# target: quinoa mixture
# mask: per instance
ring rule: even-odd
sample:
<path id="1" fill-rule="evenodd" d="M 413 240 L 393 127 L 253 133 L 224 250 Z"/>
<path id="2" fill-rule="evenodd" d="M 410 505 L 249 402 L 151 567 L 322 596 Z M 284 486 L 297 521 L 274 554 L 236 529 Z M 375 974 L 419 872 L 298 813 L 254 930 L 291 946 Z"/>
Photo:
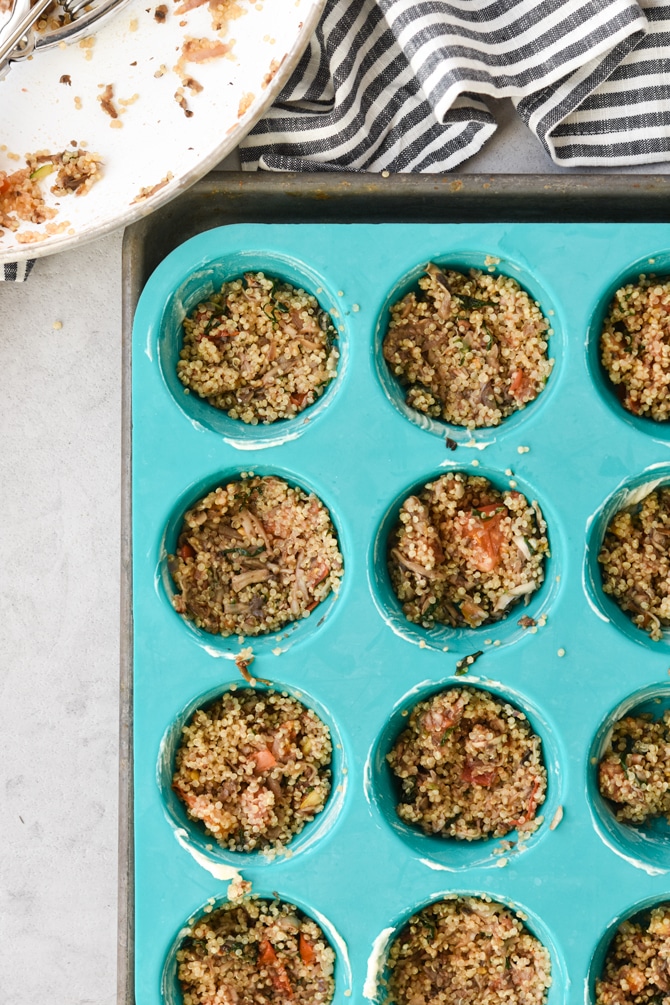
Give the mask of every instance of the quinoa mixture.
<path id="1" fill-rule="evenodd" d="M 221 486 L 208 494 L 185 514 L 175 554 L 168 557 L 168 566 L 178 592 L 172 600 L 176 611 L 194 622 L 196 626 L 214 634 L 252 636 L 274 632 L 307 615 L 334 590 L 338 590 L 344 566 L 328 510 L 319 499 L 275 476 L 248 476 Z"/>
<path id="2" fill-rule="evenodd" d="M 268 423 L 293 417 L 315 402 L 335 375 L 339 356 L 334 341 L 336 333 L 329 315 L 322 310 L 314 297 L 302 290 L 260 273 L 250 273 L 223 284 L 221 291 L 198 305 L 183 322 L 184 339 L 176 374 L 185 386 L 231 417 L 251 424 Z"/>
<path id="3" fill-rule="evenodd" d="M 670 420 L 670 278 L 642 274 L 637 283 L 631 283 L 617 290 L 604 323 L 600 341 L 601 361 L 610 379 L 615 385 L 622 404 L 629 412 L 661 422 Z"/>
<path id="4" fill-rule="evenodd" d="M 205 915 L 196 921 L 177 952 L 177 974 L 185 1005 L 285 1005 L 289 1001 L 297 1005 L 324 1005 L 332 1000 L 334 993 L 334 972 L 335 955 L 319 926 L 293 905 L 278 900 L 272 901 L 252 898 L 241 903 L 233 903 Z"/>
<path id="5" fill-rule="evenodd" d="M 603 592 L 612 597 L 622 610 L 629 613 L 634 624 L 641 629 L 647 631 L 653 640 L 661 640 L 664 628 L 670 627 L 670 488 L 660 488 L 651 492 L 639 503 L 617 512 L 608 525 L 598 558 L 601 568 Z"/>
<path id="6" fill-rule="evenodd" d="M 399 522 L 389 536 L 388 567 L 393 588 L 408 619 L 430 629 L 436 623 L 474 628 L 505 618 L 512 607 L 539 587 L 544 577 L 544 558 L 548 550 L 545 521 L 536 502 L 530 504 L 520 492 L 509 490 L 501 493 L 486 478 L 458 472 L 445 474 L 404 501 L 399 514 Z"/>
<path id="7" fill-rule="evenodd" d="M 615 724 L 610 741 L 598 767 L 598 782 L 601 795 L 613 803 L 615 816 L 620 822 L 639 825 L 653 818 L 664 816 L 670 824 L 670 709 L 658 720 L 654 721 L 650 715 L 626 716 Z"/>
<path id="8" fill-rule="evenodd" d="M 26 167 L 9 174 L 0 170 L 0 236 L 3 228 L 17 232 L 22 222 L 42 224 L 58 215 L 55 208 L 47 206 L 40 183 L 49 177 L 52 182 L 51 192 L 60 197 L 70 194 L 82 195 L 89 191 L 93 184 L 100 179 L 102 162 L 99 155 L 74 147 L 55 154 L 43 150 L 26 156 Z M 55 178 L 50 178 L 55 171 Z"/>
<path id="9" fill-rule="evenodd" d="M 596 982 L 596 1005 L 665 1005 L 670 999 L 670 905 L 662 904 L 639 918 L 625 921 L 620 925 L 607 952 L 602 975 Z"/>
<path id="10" fill-rule="evenodd" d="M 205 709 L 196 711 L 183 730 L 182 741 L 176 755 L 173 789 L 185 804 L 189 816 L 204 823 L 206 830 L 222 845 L 232 850 L 245 852 L 270 848 L 280 850 L 324 809 L 331 787 L 331 742 L 328 729 L 315 713 L 288 695 L 273 691 L 261 692 L 245 689 L 228 692 Z"/>
<path id="11" fill-rule="evenodd" d="M 388 960 L 389 975 L 386 1005 L 526 1005 L 542 1005 L 551 982 L 549 953 L 543 945 L 527 931 L 521 920 L 503 905 L 474 897 L 454 897 L 430 905 L 412 917 L 391 947 Z"/>
<path id="12" fill-rule="evenodd" d="M 419 284 L 420 292 L 411 292 L 391 307 L 391 320 L 383 345 L 383 355 L 392 372 L 406 388 L 406 402 L 411 408 L 453 424 L 470 428 L 496 426 L 506 417 L 535 399 L 542 390 L 550 374 L 553 362 L 547 358 L 548 322 L 539 307 L 514 279 L 472 269 L 467 275 L 428 263 Z"/>
<path id="13" fill-rule="evenodd" d="M 532 731 L 524 714 L 503 701 L 485 692 L 468 688 L 451 688 L 415 705 L 405 728 L 387 759 L 400 784 L 400 801 L 396 808 L 399 817 L 406 823 L 420 827 L 427 834 L 469 840 L 503 836 L 514 829 L 527 833 L 538 827 L 537 809 L 545 800 L 547 778 L 541 755 L 541 740 Z"/>

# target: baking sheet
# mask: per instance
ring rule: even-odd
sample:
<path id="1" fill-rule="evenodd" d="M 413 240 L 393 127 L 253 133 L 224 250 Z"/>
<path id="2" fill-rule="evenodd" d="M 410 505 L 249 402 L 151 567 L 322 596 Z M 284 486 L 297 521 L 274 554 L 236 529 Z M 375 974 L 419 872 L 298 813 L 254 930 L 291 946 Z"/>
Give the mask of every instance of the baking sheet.
<path id="1" fill-rule="evenodd" d="M 667 269 L 668 227 L 528 227 L 496 223 L 483 228 L 423 227 L 412 233 L 398 229 L 336 227 L 306 228 L 230 228 L 197 249 L 197 266 L 245 246 L 311 263 L 334 302 L 342 305 L 350 353 L 346 392 L 357 405 L 354 419 L 336 405 L 319 420 L 318 451 L 305 432 L 296 441 L 251 455 L 190 426 L 146 354 L 148 331 L 144 315 L 134 375 L 143 388 L 133 413 L 143 443 L 157 443 L 149 402 L 160 402 L 161 436 L 170 444 L 189 442 L 176 475 L 166 456 L 151 456 L 149 482 L 135 442 L 135 493 L 149 493 L 155 513 L 136 516 L 135 646 L 147 630 L 145 601 L 167 641 L 164 652 L 148 656 L 141 639 L 135 665 L 140 728 L 135 767 L 143 815 L 138 831 L 139 887 L 134 888 L 140 914 L 158 903 L 149 858 L 159 858 L 175 881 L 160 902 L 166 921 L 158 933 L 140 929 L 142 1001 L 157 1001 L 166 954 L 186 916 L 225 889 L 178 845 L 163 812 L 151 752 L 180 707 L 198 694 L 237 678 L 230 663 L 202 650 L 155 592 L 149 602 L 146 575 L 156 555 L 155 542 L 183 489 L 217 471 L 283 469 L 318 489 L 354 551 L 344 549 L 349 580 L 338 603 L 362 614 L 353 621 L 340 610 L 314 635 L 275 659 L 259 651 L 258 672 L 317 696 L 331 710 L 343 734 L 350 767 L 346 807 L 333 834 L 295 861 L 242 871 L 262 893 L 278 888 L 282 895 L 323 913 L 347 943 L 351 978 L 341 952 L 336 1001 L 361 1001 L 373 940 L 439 891 L 486 892 L 524 908 L 531 927 L 552 951 L 555 978 L 549 1002 L 582 1001 L 613 924 L 632 909 L 668 896 L 667 852 L 654 861 L 612 836 L 598 813 L 589 764 L 604 722 L 639 691 L 647 701 L 667 697 L 667 645 L 651 646 L 601 601 L 589 581 L 587 546 L 600 531 L 605 505 L 622 483 L 649 478 L 649 468 L 667 478 L 667 441 L 624 422 L 603 393 L 585 344 L 592 316 L 622 273 L 652 257 Z M 480 683 L 502 693 L 513 693 L 541 732 L 555 768 L 545 815 L 562 805 L 565 819 L 500 869 L 490 861 L 449 866 L 449 857 L 422 853 L 397 836 L 375 792 L 372 750 L 413 690 L 453 680 L 455 661 L 469 646 L 454 640 L 449 654 L 391 630 L 380 609 L 373 541 L 390 502 L 415 482 L 446 470 L 446 464 L 501 479 L 501 471 L 512 466 L 522 488 L 534 489 L 548 516 L 553 572 L 564 583 L 546 598 L 549 624 L 534 636 L 515 634 L 514 619 L 476 633 L 503 642 L 496 652 L 489 650 L 476 668 Z M 408 421 L 388 397 L 374 366 L 374 320 L 393 282 L 409 262 L 470 252 L 474 246 L 522 269 L 555 309 L 557 366 L 545 399 L 528 409 L 518 427 L 499 431 L 487 449 L 448 456 L 441 438 Z M 363 188 L 358 179 L 346 195 L 340 179 L 307 179 L 293 203 L 293 219 L 316 211 L 351 220 Z M 126 246 L 126 324 L 155 246 L 142 232 L 128 235 Z M 235 217 L 235 182 L 203 182 L 210 220 Z M 436 186 L 406 188 L 405 212 L 429 213 Z M 160 680 L 169 674 L 169 695 L 149 714 L 145 697 L 160 664 Z M 366 204 L 366 212 L 384 216 L 384 201 L 399 213 L 401 182 Z M 154 228 L 167 237 L 164 250 L 184 236 L 177 214 Z M 498 219 L 509 212 L 518 188 L 498 184 Z M 324 467 L 319 456 L 341 456 L 346 437 L 350 471 Z M 614 206 L 619 214 L 651 212 L 651 206 L 623 197 Z M 459 217 L 458 195 L 431 206 L 436 212 Z M 524 211 L 549 215 L 551 204 L 537 192 Z M 351 429 L 377 430 L 383 420 L 384 438 L 373 435 L 367 445 Z M 180 283 L 189 254 L 169 276 L 173 288 Z M 364 517 L 345 503 L 364 495 Z M 365 491 L 365 484 L 385 484 L 381 499 Z M 287 179 L 274 187 L 281 212 Z M 188 660 L 188 679 L 175 669 Z M 527 455 L 515 453 L 521 443 L 531 447 Z M 355 255 L 360 268 L 344 267 Z M 263 212 L 260 197 L 251 212 Z M 346 314 L 354 302 L 363 310 Z"/>
<path id="2" fill-rule="evenodd" d="M 151 3 L 130 0 L 95 30 L 65 46 L 41 50 L 25 61 L 15 63 L 0 84 L 3 127 L 0 139 L 0 171 L 10 173 L 25 166 L 25 155 L 43 150 L 54 154 L 79 145 L 103 158 L 102 177 L 86 195 L 56 197 L 50 192 L 53 176 L 39 182 L 48 206 L 57 210 L 56 216 L 40 224 L 22 222 L 17 232 L 5 227 L 0 235 L 0 263 L 51 254 L 96 237 L 148 214 L 183 191 L 231 152 L 277 94 L 292 71 L 317 22 L 324 0 L 293 0 L 289 4 L 230 0 L 220 5 L 218 21 L 208 3 L 180 14 L 180 2 Z M 183 61 L 183 45 L 190 39 L 225 43 L 228 51 L 222 56 L 202 62 Z M 114 117 L 103 108 L 101 97 L 112 84 Z M 159 6 L 166 9 L 165 21 L 156 20 Z M 199 91 L 183 80 L 192 79 Z"/>

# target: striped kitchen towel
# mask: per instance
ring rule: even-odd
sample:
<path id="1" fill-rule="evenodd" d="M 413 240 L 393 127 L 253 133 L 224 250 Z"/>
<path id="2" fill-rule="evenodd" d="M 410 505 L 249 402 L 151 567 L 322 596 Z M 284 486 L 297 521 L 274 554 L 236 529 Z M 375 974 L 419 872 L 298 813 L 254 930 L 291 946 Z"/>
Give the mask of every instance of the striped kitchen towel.
<path id="1" fill-rule="evenodd" d="M 486 105 L 486 96 L 513 98 L 518 112 L 555 162 L 562 166 L 637 164 L 670 159 L 670 0 L 327 0 L 319 28 L 279 99 L 242 144 L 242 167 L 288 170 L 448 171 L 479 150 L 497 127 Z"/>
<path id="2" fill-rule="evenodd" d="M 2 266 L 3 271 L 0 275 L 0 279 L 6 281 L 25 281 L 29 276 L 35 262 L 30 260 L 18 263 L 7 263 Z"/>
<path id="3" fill-rule="evenodd" d="M 477 152 L 496 130 L 496 121 L 486 104 L 486 97 L 511 97 L 519 114 L 557 165 L 565 167 L 633 165 L 670 160 L 670 0 L 326 0 L 319 26 L 283 92 L 241 145 L 242 166 L 249 170 L 447 172 Z M 30 266 L 5 266 L 4 279 L 26 279 Z"/>

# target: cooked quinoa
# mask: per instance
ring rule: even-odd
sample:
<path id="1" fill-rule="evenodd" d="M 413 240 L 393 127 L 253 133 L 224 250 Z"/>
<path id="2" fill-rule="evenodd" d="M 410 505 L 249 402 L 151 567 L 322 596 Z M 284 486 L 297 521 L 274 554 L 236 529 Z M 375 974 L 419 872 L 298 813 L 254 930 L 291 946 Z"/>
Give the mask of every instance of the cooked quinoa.
<path id="1" fill-rule="evenodd" d="M 61 197 L 73 193 L 79 195 L 84 195 L 101 176 L 102 161 L 99 155 L 76 147 L 54 154 L 47 151 L 40 151 L 26 156 L 26 167 L 9 174 L 0 170 L 0 236 L 3 228 L 16 232 L 23 221 L 40 225 L 57 216 L 57 210 L 47 205 L 41 186 L 42 182 L 48 179 L 53 183 L 50 189 L 53 194 Z"/>
<path id="2" fill-rule="evenodd" d="M 596 982 L 596 1005 L 663 1005 L 668 1002 L 670 987 L 668 964 L 670 957 L 670 905 L 662 904 L 640 917 L 622 922 L 617 931 L 607 952 L 602 974 Z"/>
<path id="3" fill-rule="evenodd" d="M 184 386 L 233 418 L 251 424 L 268 423 L 293 417 L 315 402 L 335 375 L 339 356 L 335 343 L 335 330 L 330 317 L 311 294 L 258 271 L 224 283 L 220 291 L 198 305 L 183 322 L 184 338 L 176 373 Z"/>
<path id="4" fill-rule="evenodd" d="M 670 824 L 670 709 L 657 721 L 647 714 L 625 716 L 614 725 L 611 738 L 598 767 L 598 781 L 600 793 L 614 804 L 614 814 L 619 821 L 636 825 L 644 824 L 652 818 L 664 816 Z"/>
<path id="5" fill-rule="evenodd" d="M 328 510 L 319 499 L 275 476 L 247 476 L 214 489 L 187 511 L 177 542 L 176 555 L 168 556 L 168 566 L 178 592 L 173 599 L 174 609 L 208 632 L 225 636 L 233 634 L 254 636 L 274 632 L 307 615 L 339 585 L 343 570 L 342 558 Z"/>
<path id="6" fill-rule="evenodd" d="M 521 920 L 503 905 L 474 897 L 452 897 L 428 906 L 412 917 L 391 946 L 388 962 L 390 972 L 386 1005 L 524 1005 L 543 1005 L 551 981 L 551 966 L 549 952 L 525 927 Z"/>
<path id="7" fill-rule="evenodd" d="M 323 810 L 330 791 L 332 746 L 328 729 L 315 713 L 293 698 L 278 692 L 243 689 L 228 692 L 205 709 L 197 710 L 184 727 L 181 744 L 176 755 L 173 789 L 186 806 L 189 817 L 203 822 L 206 829 L 220 844 L 234 851 L 249 852 L 258 849 L 280 850 Z"/>
<path id="8" fill-rule="evenodd" d="M 519 491 L 507 490 L 501 493 L 486 478 L 458 472 L 443 475 L 406 499 L 401 508 L 398 523 L 389 536 L 388 567 L 393 588 L 408 619 L 431 629 L 436 623 L 474 628 L 505 618 L 512 607 L 539 587 L 544 577 L 544 559 L 548 549 L 546 525 L 536 501 L 530 504 Z"/>
<path id="9" fill-rule="evenodd" d="M 411 292 L 390 308 L 391 320 L 383 345 L 383 354 L 392 372 L 406 389 L 406 402 L 411 408 L 453 424 L 470 428 L 496 426 L 505 418 L 535 399 L 542 390 L 551 372 L 552 361 L 547 358 L 549 324 L 539 307 L 514 279 L 472 269 L 467 275 L 429 263 L 425 268 L 426 276 L 419 280 L 419 292 Z"/>
<path id="10" fill-rule="evenodd" d="M 622 610 L 629 613 L 634 624 L 641 629 L 647 631 L 652 639 L 657 641 L 662 638 L 664 628 L 670 627 L 670 488 L 660 488 L 649 493 L 641 502 L 623 509 L 614 515 L 608 526 L 598 558 L 601 568 L 603 591 L 612 597 Z"/>
<path id="11" fill-rule="evenodd" d="M 285 1005 L 288 1000 L 295 1005 L 324 1005 L 332 1000 L 334 993 L 334 971 L 335 955 L 319 926 L 295 906 L 284 902 L 251 898 L 241 903 L 232 903 L 203 916 L 195 922 L 177 952 L 177 974 L 185 1005 Z"/>
<path id="12" fill-rule="evenodd" d="M 451 688 L 417 704 L 412 711 L 406 728 L 399 737 L 387 759 L 400 784 L 400 801 L 396 808 L 399 817 L 408 824 L 418 826 L 427 834 L 469 840 L 503 836 L 512 830 L 527 833 L 537 828 L 536 814 L 546 795 L 547 776 L 542 760 L 540 738 L 533 733 L 524 714 L 491 694 L 468 688 Z"/>
<path id="13" fill-rule="evenodd" d="M 603 325 L 600 341 L 601 361 L 610 379 L 615 385 L 622 404 L 629 412 L 661 422 L 670 419 L 670 278 L 641 274 L 637 283 L 630 283 L 616 291 Z"/>

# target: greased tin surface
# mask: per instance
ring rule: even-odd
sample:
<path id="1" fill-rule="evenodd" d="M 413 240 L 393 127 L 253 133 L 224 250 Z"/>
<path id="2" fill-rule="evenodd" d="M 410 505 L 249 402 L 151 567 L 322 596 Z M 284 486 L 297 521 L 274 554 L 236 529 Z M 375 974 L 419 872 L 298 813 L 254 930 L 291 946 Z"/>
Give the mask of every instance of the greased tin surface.
<path id="1" fill-rule="evenodd" d="M 655 484 L 670 482 L 670 428 L 624 414 L 598 366 L 599 324 L 616 288 L 643 272 L 670 273 L 670 226 L 584 224 L 322 225 L 234 225 L 200 234 L 167 257 L 147 283 L 137 308 L 133 336 L 133 519 L 135 927 L 136 1002 L 140 1005 L 180 1004 L 174 958 L 181 931 L 210 901 L 224 900 L 230 871 L 237 868 L 257 893 L 294 902 L 319 922 L 337 955 L 335 1003 L 374 999 L 388 941 L 411 913 L 446 893 L 484 894 L 514 907 L 552 955 L 551 1004 L 590 1001 L 607 944 L 620 920 L 670 896 L 670 851 L 663 826 L 639 833 L 617 824 L 596 792 L 594 763 L 614 720 L 633 708 L 661 711 L 668 703 L 669 641 L 651 642 L 602 592 L 596 559 L 606 524 L 615 510 Z M 241 680 L 234 661 L 241 642 L 199 633 L 172 610 L 167 565 L 185 509 L 212 488 L 245 472 L 275 473 L 319 496 L 330 510 L 345 561 L 341 591 L 286 633 L 245 640 L 255 654 L 252 671 L 316 709 L 334 734 L 333 793 L 325 811 L 276 859 L 224 852 L 186 819 L 170 789 L 172 760 L 181 725 L 193 709 Z M 551 322 L 552 375 L 537 400 L 496 428 L 467 432 L 419 417 L 407 407 L 380 354 L 389 305 L 416 283 L 426 262 L 487 269 L 489 260 L 531 293 Z M 396 819 L 385 756 L 415 702 L 449 684 L 486 688 L 524 711 L 542 740 L 549 784 L 541 826 L 524 845 L 502 850 L 500 841 L 462 843 L 415 834 Z M 512 478 L 529 500 L 537 500 L 546 518 L 551 551 L 542 588 L 501 623 L 468 630 L 424 629 L 407 623 L 390 588 L 386 567 L 386 538 L 408 493 L 451 469 L 485 476 L 503 490 Z M 293 420 L 271 426 L 242 426 L 185 393 L 174 372 L 184 315 L 226 278 L 259 269 L 313 292 L 338 326 L 341 356 L 337 378 L 316 405 Z M 464 676 L 456 674 L 458 661 L 480 649 L 483 653 Z M 534 632 L 517 624 L 522 613 L 547 622 Z M 458 443 L 455 451 L 446 449 L 446 434 Z"/>

